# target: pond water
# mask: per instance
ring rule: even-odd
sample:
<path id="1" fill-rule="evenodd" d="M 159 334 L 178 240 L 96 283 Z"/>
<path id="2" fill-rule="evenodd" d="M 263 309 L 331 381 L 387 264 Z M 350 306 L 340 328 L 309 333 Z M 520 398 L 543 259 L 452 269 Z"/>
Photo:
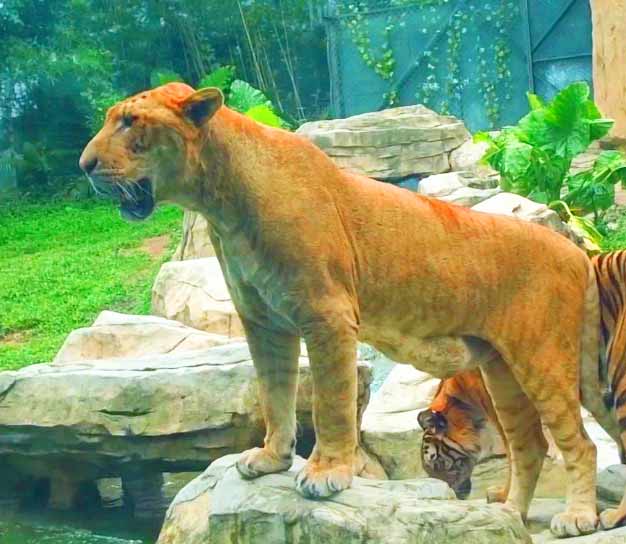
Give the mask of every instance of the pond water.
<path id="1" fill-rule="evenodd" d="M 158 529 L 146 526 L 141 527 L 128 516 L 114 513 L 107 514 L 101 513 L 95 516 L 87 516 L 76 514 L 64 516 L 38 512 L 25 512 L 5 520 L 0 513 L 0 543 L 5 544 L 153 544 L 156 540 Z"/>

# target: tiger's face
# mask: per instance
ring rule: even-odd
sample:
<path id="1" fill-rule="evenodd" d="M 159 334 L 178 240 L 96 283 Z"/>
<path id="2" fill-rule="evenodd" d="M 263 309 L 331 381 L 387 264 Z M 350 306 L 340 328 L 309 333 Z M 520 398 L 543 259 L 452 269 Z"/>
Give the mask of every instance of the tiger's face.
<path id="1" fill-rule="evenodd" d="M 455 492 L 459 499 L 464 499 L 468 497 L 472 490 L 471 476 L 475 465 L 480 453 L 480 432 L 484 426 L 484 419 L 477 419 L 474 413 L 467 404 L 451 398 L 445 413 L 428 410 L 420 412 L 418 416 L 418 422 L 424 431 L 421 452 L 422 465 L 427 474 L 431 477 L 445 481 Z"/>
<path id="2" fill-rule="evenodd" d="M 219 89 L 211 88 L 198 91 L 182 83 L 172 83 L 144 92 L 120 102 L 108 110 L 103 127 L 86 146 L 79 161 L 79 166 L 87 175 L 96 192 L 119 199 L 121 216 L 129 220 L 144 220 L 150 215 L 159 201 L 171 201 L 185 205 L 185 200 L 197 193 L 199 189 L 193 170 L 199 154 L 198 147 L 201 143 L 200 129 L 222 105 L 223 97 Z"/>

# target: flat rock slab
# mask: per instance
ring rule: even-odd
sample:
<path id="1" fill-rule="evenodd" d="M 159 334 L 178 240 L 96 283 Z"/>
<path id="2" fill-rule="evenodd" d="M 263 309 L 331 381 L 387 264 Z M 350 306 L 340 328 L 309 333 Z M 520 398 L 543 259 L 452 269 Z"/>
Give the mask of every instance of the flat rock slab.
<path id="1" fill-rule="evenodd" d="M 206 349 L 231 342 L 229 337 L 197 330 L 178 322 L 155 316 L 131 315 L 108 311 L 102 311 L 92 326 L 74 330 L 69 334 L 60 350 L 55 357 L 54 363 L 65 363 L 88 360 L 142 357 L 157 354 L 171 354 L 176 352 Z"/>
<path id="2" fill-rule="evenodd" d="M 445 172 L 450 169 L 449 153 L 470 138 L 469 134 L 461 121 L 453 117 L 441 116 L 422 105 L 386 109 L 379 112 L 373 112 L 342 119 L 305 123 L 296 131 L 309 139 L 328 154 L 338 166 L 379 179 L 395 179 L 417 174 L 428 174 Z"/>
<path id="3" fill-rule="evenodd" d="M 450 544 L 530 543 L 530 536 L 518 515 L 498 505 L 475 504 L 453 500 L 454 495 L 447 485 L 437 480 L 378 481 L 355 478 L 352 488 L 324 501 L 305 500 L 294 489 L 294 477 L 305 461 L 298 458 L 290 471 L 248 481 L 241 479 L 233 466 L 238 456 L 232 455 L 217 461 L 178 494 L 168 512 L 157 544 L 199 544 L 209 542 L 213 544 L 303 544 L 307 543 L 342 544 L 358 543 L 413 544 L 445 543 Z"/>
<path id="4" fill-rule="evenodd" d="M 203 470 L 208 463 L 226 454 L 262 444 L 264 428 L 257 392 L 256 374 L 246 343 L 232 343 L 204 350 L 137 358 L 36 365 L 14 372 L 0 372 L 0 472 L 10 466 L 36 476 L 48 476 L 51 465 L 65 467 L 63 471 L 85 480 L 118 475 L 129 469 L 133 471 L 164 472 Z M 297 415 L 303 434 L 312 433 L 312 381 L 307 356 L 300 357 L 300 378 Z M 372 376 L 370 366 L 361 362 L 358 367 L 360 411 L 367 404 Z"/>

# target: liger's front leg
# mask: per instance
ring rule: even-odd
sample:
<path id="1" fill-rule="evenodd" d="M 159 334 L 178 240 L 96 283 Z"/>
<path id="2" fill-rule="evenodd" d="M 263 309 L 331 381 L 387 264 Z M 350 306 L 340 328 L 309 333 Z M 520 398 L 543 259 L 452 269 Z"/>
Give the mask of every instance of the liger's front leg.
<path id="1" fill-rule="evenodd" d="M 357 436 L 357 399 L 356 332 L 350 324 L 338 317 L 321 319 L 304 334 L 309 355 L 313 380 L 313 418 L 316 435 L 316 445 L 307 463 L 296 479 L 296 487 L 303 496 L 310 498 L 323 498 L 350 487 L 358 460 L 356 455 L 358 443 Z"/>
<path id="2" fill-rule="evenodd" d="M 292 464 L 295 450 L 296 418 L 296 399 L 298 379 L 298 359 L 300 352 L 300 341 L 298 337 L 279 333 L 244 322 L 247 338 L 257 374 L 260 401 L 266 427 L 266 433 L 263 447 L 250 449 L 242 453 L 236 465 L 239 472 L 244 478 L 254 478 L 265 474 L 278 472 L 289 469 Z"/>

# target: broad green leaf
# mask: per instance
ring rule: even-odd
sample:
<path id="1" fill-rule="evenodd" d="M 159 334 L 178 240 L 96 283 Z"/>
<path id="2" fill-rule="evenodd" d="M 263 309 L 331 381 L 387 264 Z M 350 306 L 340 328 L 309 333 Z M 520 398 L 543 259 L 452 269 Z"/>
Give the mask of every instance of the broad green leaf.
<path id="1" fill-rule="evenodd" d="M 274 112 L 270 107 L 264 104 L 254 107 L 245 112 L 246 116 L 251 118 L 260 123 L 273 127 L 283 127 L 286 123 L 277 115 Z"/>
<path id="2" fill-rule="evenodd" d="M 594 122 L 602 117 L 594 103 L 589 100 L 589 86 L 584 82 L 572 84 L 559 92 L 553 100 L 543 108 L 532 111 L 519 122 L 527 142 L 549 150 L 561 157 L 570 159 L 585 150 L 594 139 L 606 129 L 606 123 Z"/>
<path id="3" fill-rule="evenodd" d="M 529 199 L 539 203 L 545 204 L 549 204 L 552 199 L 549 196 L 547 192 L 543 191 L 535 191 L 530 192 L 527 196 Z"/>
<path id="4" fill-rule="evenodd" d="M 527 96 L 528 102 L 531 110 L 537 110 L 543 108 L 545 105 L 544 101 L 537 95 L 529 92 L 528 91 Z"/>
<path id="5" fill-rule="evenodd" d="M 230 92 L 231 83 L 233 82 L 235 73 L 235 67 L 227 65 L 221 67 L 206 75 L 199 81 L 199 88 L 214 87 L 220 88 L 226 95 Z"/>
<path id="6" fill-rule="evenodd" d="M 614 120 L 609 119 L 598 118 L 600 119 L 591 120 L 589 123 L 590 135 L 591 140 L 594 141 L 602 138 L 609 133 L 612 128 L 614 124 Z"/>
<path id="7" fill-rule="evenodd" d="M 271 108 L 271 103 L 263 93 L 246 82 L 241 80 L 236 80 L 232 83 L 229 95 L 227 105 L 232 108 L 242 113 L 244 113 L 257 106 L 265 105 Z"/>
<path id="8" fill-rule="evenodd" d="M 572 215 L 567 223 L 575 233 L 582 237 L 585 248 L 588 253 L 596 253 L 600 252 L 600 244 L 602 243 L 603 237 L 601 233 L 597 229 L 592 221 L 586 218 Z"/>

